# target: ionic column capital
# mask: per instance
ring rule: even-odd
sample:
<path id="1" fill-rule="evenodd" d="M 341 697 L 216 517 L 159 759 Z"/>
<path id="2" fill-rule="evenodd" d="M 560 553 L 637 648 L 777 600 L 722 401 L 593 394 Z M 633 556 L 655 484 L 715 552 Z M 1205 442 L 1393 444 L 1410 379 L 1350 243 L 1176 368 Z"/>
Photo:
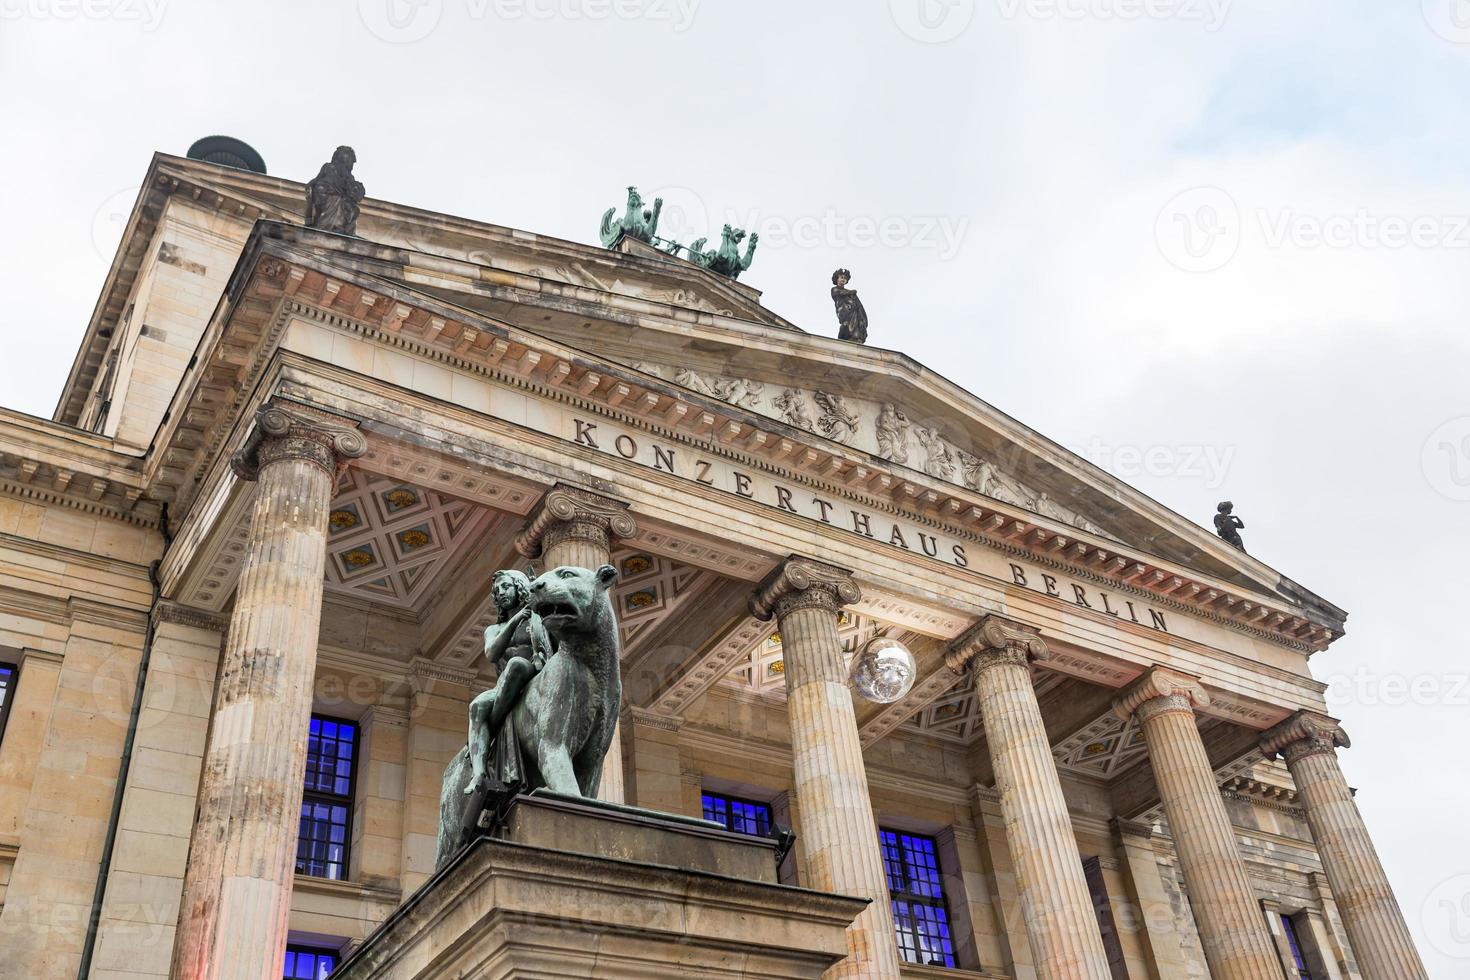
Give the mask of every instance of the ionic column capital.
<path id="1" fill-rule="evenodd" d="M 1337 747 L 1350 747 L 1350 740 L 1338 720 L 1324 714 L 1305 710 L 1301 710 L 1269 730 L 1260 739 L 1261 752 L 1269 759 L 1279 754 L 1289 763 L 1313 754 L 1334 754 Z"/>
<path id="2" fill-rule="evenodd" d="M 1137 712 L 1141 721 L 1164 711 L 1192 711 L 1209 704 L 1209 697 L 1198 678 L 1165 668 L 1154 666 L 1113 700 L 1113 712 L 1125 722 Z"/>
<path id="3" fill-rule="evenodd" d="M 515 541 L 515 547 L 522 556 L 533 559 L 541 556 L 546 549 L 564 540 L 579 539 L 591 541 L 603 549 L 609 549 L 615 539 L 633 537 L 638 533 L 637 524 L 625 502 L 577 487 L 558 483 L 548 492 Z"/>
<path id="4" fill-rule="evenodd" d="M 843 607 L 860 601 L 861 593 L 849 571 L 826 563 L 792 555 L 773 571 L 758 585 L 749 602 L 750 613 L 761 621 L 769 621 L 773 616 L 779 619 L 798 609 L 817 608 L 837 613 Z"/>
<path id="5" fill-rule="evenodd" d="M 310 462 L 322 468 L 334 479 L 343 465 L 365 453 L 368 444 L 355 423 L 292 403 L 274 400 L 257 410 L 254 427 L 243 446 L 230 459 L 231 468 L 240 479 L 254 482 L 265 465 L 284 459 L 298 459 Z"/>
<path id="6" fill-rule="evenodd" d="M 1030 662 L 1050 659 L 1050 650 L 1037 632 L 1017 622 L 994 615 L 988 615 L 951 642 L 945 654 L 946 665 L 957 674 L 971 668 L 977 669 L 994 664 L 1016 664 L 1026 667 Z"/>

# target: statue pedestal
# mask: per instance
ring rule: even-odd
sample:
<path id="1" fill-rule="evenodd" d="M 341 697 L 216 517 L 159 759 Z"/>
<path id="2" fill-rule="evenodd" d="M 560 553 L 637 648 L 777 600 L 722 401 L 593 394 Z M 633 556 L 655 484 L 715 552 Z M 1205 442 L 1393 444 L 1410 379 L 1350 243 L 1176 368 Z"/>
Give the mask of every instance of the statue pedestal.
<path id="1" fill-rule="evenodd" d="M 845 930 L 868 901 L 781 885 L 776 878 L 775 846 L 772 841 L 730 833 L 707 821 L 540 792 L 516 798 L 501 829 L 464 849 L 391 915 L 333 975 L 334 980 L 427 980 L 431 978 L 678 978 L 816 978 L 847 954 Z"/>

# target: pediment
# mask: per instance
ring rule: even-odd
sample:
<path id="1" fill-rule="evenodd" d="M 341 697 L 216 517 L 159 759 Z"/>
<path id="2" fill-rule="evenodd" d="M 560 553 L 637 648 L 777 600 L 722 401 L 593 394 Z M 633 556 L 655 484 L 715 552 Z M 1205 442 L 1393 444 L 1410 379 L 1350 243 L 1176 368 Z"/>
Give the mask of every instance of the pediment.
<path id="1" fill-rule="evenodd" d="M 630 366 L 703 395 L 781 421 L 789 426 L 868 453 L 894 467 L 907 468 L 1092 533 L 1111 537 L 1115 536 L 1080 509 L 1053 497 L 1054 490 L 1039 487 L 1010 471 L 1005 464 L 1006 453 L 979 452 L 973 439 L 963 438 L 970 420 L 933 418 L 909 402 L 868 398 L 861 392 L 768 382 L 754 378 L 702 372 L 688 367 L 633 362 Z"/>

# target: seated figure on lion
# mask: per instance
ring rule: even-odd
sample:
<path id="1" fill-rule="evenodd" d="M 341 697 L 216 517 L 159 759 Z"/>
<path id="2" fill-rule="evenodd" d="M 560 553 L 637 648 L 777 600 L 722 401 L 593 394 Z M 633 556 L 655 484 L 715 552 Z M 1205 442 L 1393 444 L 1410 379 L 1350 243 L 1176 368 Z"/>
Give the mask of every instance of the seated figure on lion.
<path id="1" fill-rule="evenodd" d="M 507 715 L 516 705 L 530 680 L 541 670 L 554 651 L 553 644 L 541 620 L 528 605 L 532 583 L 526 574 L 513 570 L 501 570 L 495 574 L 492 585 L 492 597 L 497 609 L 497 622 L 486 628 L 484 635 L 484 654 L 498 670 L 496 687 L 476 697 L 469 706 L 469 758 L 474 778 L 464 790 L 466 796 L 484 788 L 492 741 L 500 731 Z"/>

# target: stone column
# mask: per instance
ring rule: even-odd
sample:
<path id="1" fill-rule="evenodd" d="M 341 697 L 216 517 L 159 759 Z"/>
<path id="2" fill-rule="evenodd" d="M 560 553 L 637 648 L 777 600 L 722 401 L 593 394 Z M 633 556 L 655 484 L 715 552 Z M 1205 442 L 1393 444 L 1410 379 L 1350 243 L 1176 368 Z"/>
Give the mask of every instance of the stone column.
<path id="1" fill-rule="evenodd" d="M 625 503 L 599 494 L 558 483 L 549 491 L 516 540 L 517 551 L 529 559 L 541 558 L 543 569 L 571 566 L 594 570 L 610 562 L 612 544 L 616 539 L 636 536 L 637 526 Z M 626 797 L 622 746 L 622 728 L 619 720 L 605 758 L 597 796 L 604 801 L 623 803 Z"/>
<path id="2" fill-rule="evenodd" d="M 1136 713 L 1148 745 L 1150 762 L 1179 859 L 1211 976 L 1219 980 L 1280 980 L 1280 967 L 1250 878 L 1236 845 L 1234 833 L 1195 720 L 1194 708 L 1208 704 L 1208 696 L 1196 679 L 1155 666 L 1114 700 L 1114 712 L 1125 721 Z"/>
<path id="3" fill-rule="evenodd" d="M 1111 974 L 1083 871 L 1080 854 L 1031 678 L 1029 661 L 1051 656 L 1040 636 L 1016 623 L 991 614 L 953 641 L 946 654 L 947 663 L 956 673 L 972 672 L 1016 876 L 1020 903 L 1036 975 L 1043 980 L 1110 980 Z"/>
<path id="4" fill-rule="evenodd" d="M 846 570 L 793 556 L 776 569 L 759 585 L 750 602 L 751 613 L 764 622 L 776 617 L 781 634 L 794 769 L 794 787 L 804 832 L 805 887 L 870 898 L 872 902 L 847 930 L 849 955 L 825 973 L 825 977 L 899 978 L 900 960 L 876 824 L 871 804 L 857 723 L 837 626 L 840 609 L 861 597 L 858 588 Z"/>
<path id="5" fill-rule="evenodd" d="M 1300 711 L 1262 736 L 1261 749 L 1268 757 L 1283 756 L 1293 778 L 1363 980 L 1414 980 L 1428 976 L 1411 938 L 1398 903 L 1336 757 L 1335 747 L 1351 745 L 1337 720 L 1314 712 Z"/>
<path id="6" fill-rule="evenodd" d="M 172 975 L 192 978 L 278 976 L 286 944 L 323 590 L 328 512 L 339 466 L 366 451 L 363 436 L 343 421 L 296 406 L 276 403 L 259 410 L 251 438 L 230 462 L 239 478 L 257 482 L 246 551 L 215 692 L 209 746 L 205 756 Z"/>
<path id="7" fill-rule="evenodd" d="M 1175 921 L 1173 906 L 1164 890 L 1150 825 L 1115 818 L 1113 825 L 1124 870 L 1127 895 L 1135 910 L 1130 923 L 1154 976 L 1165 978 L 1188 975 L 1181 939 Z"/>

